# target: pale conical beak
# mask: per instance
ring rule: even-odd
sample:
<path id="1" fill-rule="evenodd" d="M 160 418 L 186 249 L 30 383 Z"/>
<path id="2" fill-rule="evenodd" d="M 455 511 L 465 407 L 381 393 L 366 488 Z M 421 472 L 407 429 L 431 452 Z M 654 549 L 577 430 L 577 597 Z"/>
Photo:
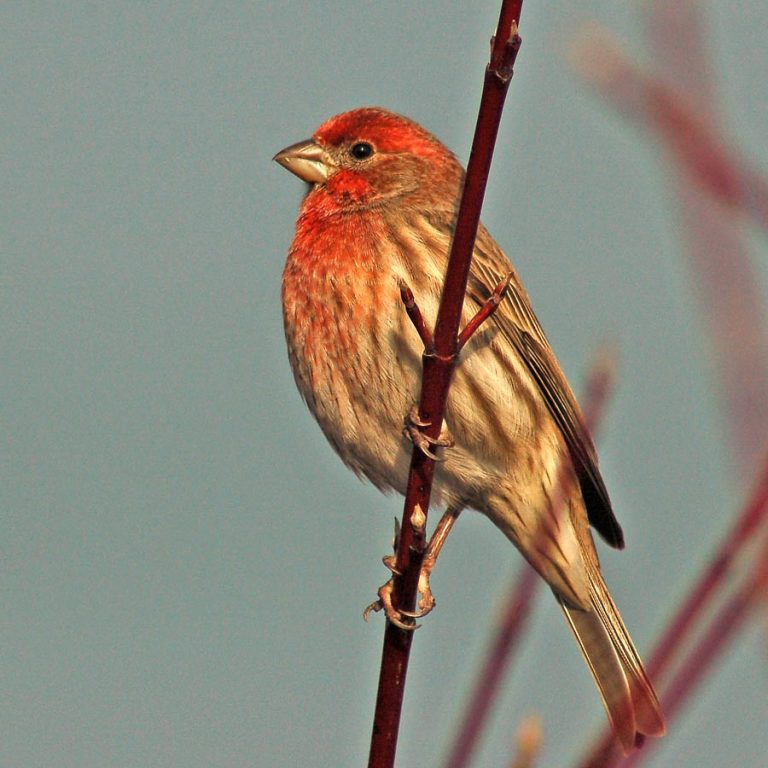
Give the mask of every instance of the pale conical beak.
<path id="1" fill-rule="evenodd" d="M 322 183 L 327 180 L 330 168 L 330 158 L 323 148 L 312 140 L 308 140 L 294 144 L 278 152 L 272 159 L 301 179 L 309 183 Z"/>

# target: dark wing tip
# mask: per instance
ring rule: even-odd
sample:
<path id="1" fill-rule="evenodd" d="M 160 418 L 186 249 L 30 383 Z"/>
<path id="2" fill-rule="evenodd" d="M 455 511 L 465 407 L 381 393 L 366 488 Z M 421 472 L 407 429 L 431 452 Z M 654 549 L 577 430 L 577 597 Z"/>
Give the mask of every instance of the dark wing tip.
<path id="1" fill-rule="evenodd" d="M 609 546 L 620 550 L 625 548 L 625 543 L 623 531 L 614 514 L 605 488 L 599 475 L 589 471 L 585 471 L 583 465 L 578 471 L 581 489 L 589 520 L 591 524 Z"/>
<path id="2" fill-rule="evenodd" d="M 619 549 L 624 547 L 623 532 L 613 512 L 608 493 L 599 471 L 592 441 L 584 424 L 577 404 L 568 384 L 553 355 L 528 331 L 522 330 L 520 334 L 522 357 L 532 374 L 565 441 L 578 476 L 583 498 L 590 523 L 610 546 Z"/>

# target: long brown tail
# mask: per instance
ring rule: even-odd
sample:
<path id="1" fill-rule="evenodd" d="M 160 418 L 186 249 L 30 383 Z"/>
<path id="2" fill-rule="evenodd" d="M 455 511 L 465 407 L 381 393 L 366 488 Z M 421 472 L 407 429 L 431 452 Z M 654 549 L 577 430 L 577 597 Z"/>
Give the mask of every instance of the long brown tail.
<path id="1" fill-rule="evenodd" d="M 556 595 L 590 669 L 602 697 L 612 727 L 626 754 L 633 750 L 638 742 L 638 735 L 661 736 L 665 731 L 665 723 L 656 694 L 620 615 L 597 568 L 588 566 L 591 610 L 587 611 L 569 606 Z"/>

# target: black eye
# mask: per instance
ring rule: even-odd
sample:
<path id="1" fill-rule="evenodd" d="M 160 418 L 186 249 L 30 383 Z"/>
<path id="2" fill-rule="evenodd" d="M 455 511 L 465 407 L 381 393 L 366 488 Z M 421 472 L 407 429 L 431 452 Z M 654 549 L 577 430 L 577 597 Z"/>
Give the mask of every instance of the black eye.
<path id="1" fill-rule="evenodd" d="M 371 156 L 374 152 L 373 146 L 366 142 L 358 142 L 351 147 L 350 153 L 354 159 L 363 160 Z"/>

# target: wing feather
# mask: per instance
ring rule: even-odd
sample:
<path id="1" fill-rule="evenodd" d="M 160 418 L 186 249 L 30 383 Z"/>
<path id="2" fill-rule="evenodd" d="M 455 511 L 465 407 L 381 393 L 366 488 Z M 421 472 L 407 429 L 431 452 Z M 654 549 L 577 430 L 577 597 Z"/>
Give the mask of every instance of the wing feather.
<path id="1" fill-rule="evenodd" d="M 609 497 L 598 467 L 597 454 L 573 393 L 558 363 L 541 326 L 533 311 L 530 301 L 519 277 L 509 261 L 484 227 L 480 225 L 468 286 L 468 295 L 481 304 L 489 297 L 492 290 L 505 276 L 511 273 L 512 278 L 506 299 L 493 316 L 493 320 L 521 357 L 536 383 L 546 404 L 566 443 L 579 480 L 590 523 L 611 546 L 623 549 L 624 543 L 622 530 L 613 513 Z"/>

